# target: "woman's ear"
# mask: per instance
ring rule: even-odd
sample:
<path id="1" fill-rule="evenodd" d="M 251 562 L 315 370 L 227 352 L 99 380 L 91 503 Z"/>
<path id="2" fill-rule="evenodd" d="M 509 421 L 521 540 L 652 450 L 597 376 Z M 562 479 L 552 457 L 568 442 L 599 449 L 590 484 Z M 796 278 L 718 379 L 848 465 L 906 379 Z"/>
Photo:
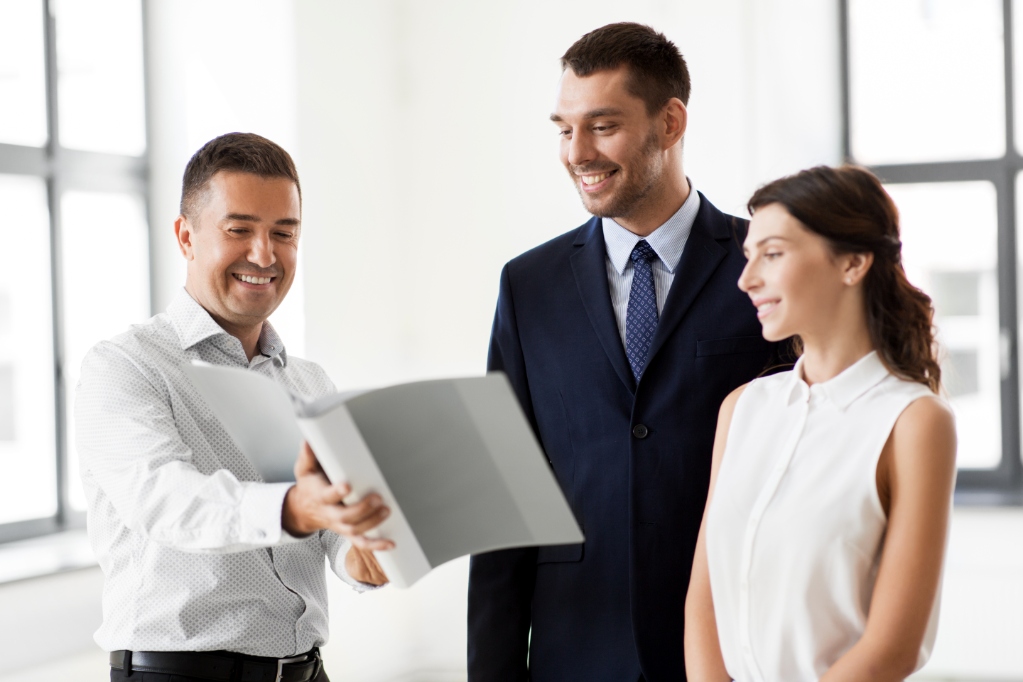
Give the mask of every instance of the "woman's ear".
<path id="1" fill-rule="evenodd" d="M 854 286 L 860 283 L 866 275 L 873 263 L 874 259 L 873 253 L 869 252 L 847 254 L 842 260 L 843 270 L 843 280 L 847 286 Z"/>

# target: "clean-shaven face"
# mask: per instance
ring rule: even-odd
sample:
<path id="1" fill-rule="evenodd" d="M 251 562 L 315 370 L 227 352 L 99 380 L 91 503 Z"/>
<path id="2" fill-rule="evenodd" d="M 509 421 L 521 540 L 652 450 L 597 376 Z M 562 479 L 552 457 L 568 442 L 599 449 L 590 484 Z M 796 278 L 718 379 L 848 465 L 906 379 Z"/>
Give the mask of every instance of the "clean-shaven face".
<path id="1" fill-rule="evenodd" d="M 779 341 L 798 334 L 803 336 L 829 327 L 839 307 L 839 301 L 845 288 L 842 269 L 824 238 L 809 230 L 780 204 L 774 203 L 755 209 L 743 247 L 748 261 L 738 281 L 739 288 L 750 296 L 762 326 L 764 338 L 770 341 Z"/>
<path id="2" fill-rule="evenodd" d="M 250 173 L 221 171 L 213 176 L 206 191 L 204 204 L 195 221 L 188 221 L 189 245 L 183 246 L 188 263 L 186 288 L 223 327 L 249 328 L 262 324 L 284 299 L 294 279 L 300 230 L 301 207 L 297 185 L 287 178 L 266 178 Z"/>
<path id="3" fill-rule="evenodd" d="M 555 110 L 550 118 L 560 130 L 560 157 L 578 191 L 586 210 L 596 216 L 613 218 L 628 217 L 663 179 L 665 160 L 655 128 L 655 119 L 648 116 L 644 101 L 626 91 L 627 67 L 597 72 L 580 78 L 569 67 L 564 71 L 558 89 Z"/>

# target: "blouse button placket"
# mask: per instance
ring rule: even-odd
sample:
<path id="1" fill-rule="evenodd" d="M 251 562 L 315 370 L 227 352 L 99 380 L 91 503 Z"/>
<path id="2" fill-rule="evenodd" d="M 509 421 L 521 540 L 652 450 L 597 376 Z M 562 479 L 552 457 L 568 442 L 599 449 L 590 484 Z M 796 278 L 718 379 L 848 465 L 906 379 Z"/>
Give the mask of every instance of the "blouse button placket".
<path id="1" fill-rule="evenodd" d="M 750 610 L 750 576 L 752 567 L 754 542 L 762 518 L 790 464 L 806 425 L 809 409 L 809 395 L 805 395 L 803 399 L 793 404 L 790 408 L 796 411 L 794 415 L 794 427 L 789 438 L 781 452 L 778 463 L 771 472 L 752 509 L 743 542 L 739 604 L 739 630 L 746 666 L 754 677 L 759 680 L 764 679 L 753 655 Z"/>

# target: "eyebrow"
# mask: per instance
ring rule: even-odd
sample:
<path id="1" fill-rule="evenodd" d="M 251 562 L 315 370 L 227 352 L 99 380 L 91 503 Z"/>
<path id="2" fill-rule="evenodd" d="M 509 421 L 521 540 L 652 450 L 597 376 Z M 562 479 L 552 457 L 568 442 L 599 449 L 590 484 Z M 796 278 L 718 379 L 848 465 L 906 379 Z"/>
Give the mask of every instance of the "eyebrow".
<path id="1" fill-rule="evenodd" d="M 759 247 L 771 240 L 792 241 L 787 238 L 782 236 L 774 235 L 770 235 L 760 240 L 751 246 L 755 248 Z M 745 256 L 750 250 L 750 247 L 743 244 L 742 248 L 742 252 Z"/>
<path id="2" fill-rule="evenodd" d="M 619 116 L 623 115 L 623 110 L 615 108 L 606 107 L 598 109 L 592 110 L 583 115 L 583 119 L 590 119 L 606 117 Z M 563 118 L 555 112 L 550 115 L 550 120 L 554 122 L 563 122 Z"/>
<path id="3" fill-rule="evenodd" d="M 771 240 L 774 239 L 786 241 L 792 241 L 782 236 L 772 235 L 764 238 L 758 241 L 754 246 L 758 247 Z"/>
<path id="4" fill-rule="evenodd" d="M 225 220 L 230 220 L 246 222 L 262 222 L 261 218 L 257 216 L 249 214 L 234 213 L 230 213 L 225 216 Z M 276 221 L 274 225 L 285 226 L 296 226 L 300 224 L 299 220 L 295 218 L 283 218 Z"/>

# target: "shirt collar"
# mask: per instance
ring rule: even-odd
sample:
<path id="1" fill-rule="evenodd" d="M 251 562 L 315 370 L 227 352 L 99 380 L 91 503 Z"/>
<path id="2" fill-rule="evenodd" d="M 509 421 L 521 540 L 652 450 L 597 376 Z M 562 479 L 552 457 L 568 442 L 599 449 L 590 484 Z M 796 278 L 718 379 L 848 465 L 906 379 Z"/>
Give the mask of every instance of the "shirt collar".
<path id="1" fill-rule="evenodd" d="M 689 181 L 690 189 L 689 196 L 680 208 L 663 224 L 646 237 L 641 237 L 631 232 L 610 218 L 602 218 L 602 228 L 608 257 L 617 272 L 622 275 L 629 262 L 629 256 L 637 243 L 644 238 L 672 274 L 678 265 L 686 242 L 694 224 L 700 205 L 700 196 Z"/>
<path id="2" fill-rule="evenodd" d="M 166 310 L 171 323 L 178 335 L 182 350 L 186 350 L 208 339 L 220 335 L 230 336 L 185 289 L 181 288 L 174 297 Z M 264 321 L 258 341 L 260 354 L 268 358 L 279 358 L 278 365 L 284 367 L 287 362 L 287 355 L 282 340 L 268 320 Z"/>
<path id="3" fill-rule="evenodd" d="M 809 387 L 803 378 L 803 367 L 804 357 L 800 357 L 791 372 L 790 383 L 789 404 L 798 399 L 806 400 L 811 392 L 818 393 L 826 398 L 842 411 L 858 398 L 886 378 L 890 373 L 879 357 L 876 351 L 872 351 L 834 377 Z"/>
<path id="4" fill-rule="evenodd" d="M 287 363 L 287 354 L 283 342 L 276 331 L 268 320 L 263 323 L 258 342 L 259 349 L 262 356 L 275 360 L 280 367 L 285 367 Z"/>

